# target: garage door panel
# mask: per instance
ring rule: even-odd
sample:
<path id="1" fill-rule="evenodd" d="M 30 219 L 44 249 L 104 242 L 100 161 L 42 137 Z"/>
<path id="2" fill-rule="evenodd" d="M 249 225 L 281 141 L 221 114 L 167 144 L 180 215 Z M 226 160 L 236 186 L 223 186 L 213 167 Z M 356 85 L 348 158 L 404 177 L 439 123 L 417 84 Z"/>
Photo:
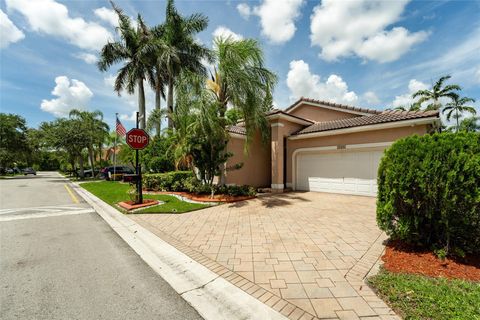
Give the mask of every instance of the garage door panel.
<path id="1" fill-rule="evenodd" d="M 296 190 L 302 190 L 338 193 L 368 195 L 375 196 L 377 191 L 377 183 L 376 183 L 378 167 L 383 151 L 370 151 L 366 152 L 350 151 L 345 151 L 334 153 L 310 153 L 300 154 L 297 159 L 297 167 Z"/>

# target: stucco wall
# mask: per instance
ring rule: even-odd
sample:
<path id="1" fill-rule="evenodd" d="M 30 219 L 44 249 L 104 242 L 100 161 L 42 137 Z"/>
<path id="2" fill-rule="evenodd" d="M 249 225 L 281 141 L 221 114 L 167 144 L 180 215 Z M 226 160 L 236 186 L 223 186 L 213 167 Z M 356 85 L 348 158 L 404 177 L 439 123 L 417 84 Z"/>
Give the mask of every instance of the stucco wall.
<path id="1" fill-rule="evenodd" d="M 261 140 L 260 134 L 257 134 L 253 142 L 250 144 L 248 154 L 245 154 L 244 149 L 245 140 L 237 137 L 231 137 L 227 146 L 227 150 L 235 154 L 228 160 L 227 165 L 228 166 L 243 162 L 243 167 L 238 170 L 228 171 L 226 177 L 226 184 L 249 185 L 257 187 L 269 187 L 271 182 L 271 149 L 269 143 L 263 144 Z"/>
<path id="2" fill-rule="evenodd" d="M 295 140 L 287 140 L 287 183 L 292 183 L 292 160 L 293 152 L 298 149 L 305 148 L 321 147 L 356 144 L 360 144 L 384 142 L 391 142 L 406 136 L 415 134 L 422 135 L 428 132 L 429 126 L 427 125 L 419 125 L 411 127 L 413 126 L 362 132 L 328 136 Z"/>
<path id="3" fill-rule="evenodd" d="M 330 109 L 320 107 L 307 104 L 302 104 L 291 111 L 287 113 L 300 117 L 318 122 L 328 121 L 333 120 L 351 118 L 361 116 L 351 113 L 338 111 Z"/>

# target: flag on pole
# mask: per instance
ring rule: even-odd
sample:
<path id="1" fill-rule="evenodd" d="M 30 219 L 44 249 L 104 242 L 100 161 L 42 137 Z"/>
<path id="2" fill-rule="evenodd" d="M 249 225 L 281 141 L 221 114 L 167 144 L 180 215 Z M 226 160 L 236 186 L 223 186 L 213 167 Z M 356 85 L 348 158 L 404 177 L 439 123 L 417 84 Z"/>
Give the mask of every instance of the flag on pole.
<path id="1" fill-rule="evenodd" d="M 125 136 L 126 134 L 126 130 L 125 128 L 117 117 L 116 120 L 116 133 L 121 136 Z"/>

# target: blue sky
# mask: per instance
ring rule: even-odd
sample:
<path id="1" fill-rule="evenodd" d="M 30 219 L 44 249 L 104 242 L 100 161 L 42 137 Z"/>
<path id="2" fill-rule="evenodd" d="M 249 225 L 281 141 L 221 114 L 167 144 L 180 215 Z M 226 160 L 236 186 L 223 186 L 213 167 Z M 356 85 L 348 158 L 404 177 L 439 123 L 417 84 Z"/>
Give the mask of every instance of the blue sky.
<path id="1" fill-rule="evenodd" d="M 301 96 L 365 107 L 380 109 L 412 103 L 411 92 L 428 87 L 441 75 L 452 74 L 451 82 L 462 85 L 464 95 L 480 100 L 480 1 L 385 1 L 371 0 L 341 1 L 263 0 L 259 1 L 177 1 L 178 10 L 186 15 L 196 12 L 204 13 L 210 20 L 208 28 L 198 35 L 198 40 L 211 47 L 213 36 L 229 34 L 235 37 L 259 39 L 264 49 L 267 66 L 277 73 L 279 80 L 274 96 L 275 106 L 282 109 Z M 96 56 L 103 43 L 115 36 L 115 20 L 108 1 L 0 0 L 0 74 L 0 112 L 21 114 L 31 127 L 66 114 L 69 109 L 76 107 L 102 111 L 108 123 L 113 127 L 114 113 L 119 112 L 126 128 L 133 127 L 132 114 L 136 109 L 136 97 L 125 94 L 119 97 L 113 92 L 112 84 L 117 68 L 101 73 L 95 65 Z M 131 17 L 141 12 L 149 25 L 161 23 L 164 18 L 165 1 L 131 1 L 115 1 Z M 147 91 L 147 108 L 153 108 L 153 94 Z"/>

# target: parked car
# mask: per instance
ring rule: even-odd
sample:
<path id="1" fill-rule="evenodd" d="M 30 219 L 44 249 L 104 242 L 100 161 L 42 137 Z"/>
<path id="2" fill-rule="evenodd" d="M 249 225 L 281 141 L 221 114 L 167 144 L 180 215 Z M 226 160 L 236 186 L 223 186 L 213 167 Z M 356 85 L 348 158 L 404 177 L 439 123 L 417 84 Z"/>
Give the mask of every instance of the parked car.
<path id="1" fill-rule="evenodd" d="M 31 175 L 36 175 L 36 171 L 32 168 L 29 167 L 29 168 L 24 169 L 23 172 L 24 175 L 33 174 Z"/>
<path id="2" fill-rule="evenodd" d="M 100 172 L 100 177 L 107 180 L 110 180 L 111 175 L 116 174 L 131 174 L 135 173 L 133 169 L 127 166 L 110 166 L 103 168 Z"/>

